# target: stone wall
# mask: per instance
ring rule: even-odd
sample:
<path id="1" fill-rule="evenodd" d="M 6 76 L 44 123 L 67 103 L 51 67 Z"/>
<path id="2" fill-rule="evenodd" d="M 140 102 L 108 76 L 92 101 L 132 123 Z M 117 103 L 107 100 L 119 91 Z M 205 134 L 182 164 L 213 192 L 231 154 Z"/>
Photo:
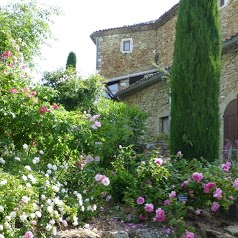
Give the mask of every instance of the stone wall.
<path id="1" fill-rule="evenodd" d="M 238 33 L 238 0 L 231 0 L 227 3 L 229 4 L 225 6 L 220 9 L 220 15 L 221 21 L 222 35 L 223 41 Z"/>
<path id="2" fill-rule="evenodd" d="M 167 67 L 172 65 L 173 57 L 174 46 L 175 36 L 175 29 L 177 17 L 175 16 L 172 18 L 163 25 L 157 29 L 157 47 L 159 54 L 159 61 L 162 65 L 163 67 Z"/>
<path id="3" fill-rule="evenodd" d="M 161 117 L 169 116 L 169 95 L 168 86 L 166 81 L 161 81 L 144 89 L 143 88 L 143 92 L 139 91 L 134 93 L 129 96 L 122 98 L 122 101 L 129 105 L 137 105 L 137 106 L 148 114 L 147 127 L 148 128 L 147 139 L 148 142 L 153 142 L 157 136 L 158 136 L 161 131 Z"/>
<path id="4" fill-rule="evenodd" d="M 141 31 L 122 34 L 103 36 L 99 38 L 99 42 L 98 69 L 100 74 L 109 79 L 137 72 L 148 70 L 153 68 L 153 62 L 154 56 L 153 52 L 156 48 L 156 30 L 149 30 L 147 31 Z M 121 39 L 132 38 L 133 42 L 133 52 L 126 54 L 124 54 L 120 51 Z"/>

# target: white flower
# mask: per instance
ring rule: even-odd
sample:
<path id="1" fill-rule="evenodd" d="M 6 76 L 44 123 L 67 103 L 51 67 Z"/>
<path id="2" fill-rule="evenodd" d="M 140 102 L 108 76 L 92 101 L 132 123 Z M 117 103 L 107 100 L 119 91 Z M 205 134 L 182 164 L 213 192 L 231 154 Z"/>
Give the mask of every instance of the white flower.
<path id="1" fill-rule="evenodd" d="M 28 203 L 30 199 L 31 198 L 26 197 L 28 196 L 23 196 L 21 200 L 23 203 Z"/>
<path id="2" fill-rule="evenodd" d="M 52 168 L 54 171 L 57 171 L 57 166 L 55 165 L 53 165 Z"/>
<path id="3" fill-rule="evenodd" d="M 48 169 L 52 169 L 52 164 L 48 163 L 50 164 L 47 164 Z"/>
<path id="4" fill-rule="evenodd" d="M 0 205 L 0 213 L 4 211 L 4 207 Z"/>
<path id="5" fill-rule="evenodd" d="M 81 211 L 84 212 L 85 211 L 85 207 L 83 206 L 81 206 Z"/>
<path id="6" fill-rule="evenodd" d="M 78 225 L 78 221 L 74 221 L 72 224 L 73 226 L 77 226 Z"/>
<path id="7" fill-rule="evenodd" d="M 5 236 L 1 234 L 0 233 L 0 238 L 5 238 Z"/>
<path id="8" fill-rule="evenodd" d="M 94 160 L 92 156 L 91 155 L 87 155 L 85 161 L 87 163 L 93 162 Z"/>
<path id="9" fill-rule="evenodd" d="M 66 189 L 62 188 L 61 191 L 63 193 L 67 192 L 66 191 Z"/>
<path id="10" fill-rule="evenodd" d="M 30 216 L 33 220 L 36 216 L 35 213 L 31 213 Z"/>
<path id="11" fill-rule="evenodd" d="M 0 158 L 0 162 L 1 164 L 5 164 L 5 160 L 2 158 Z"/>
<path id="12" fill-rule="evenodd" d="M 53 211 L 53 207 L 52 206 L 48 206 L 47 209 L 48 213 L 52 213 Z"/>
<path id="13" fill-rule="evenodd" d="M 35 164 L 39 163 L 40 159 L 39 157 L 34 157 L 33 162 L 32 160 L 33 164 Z"/>
<path id="14" fill-rule="evenodd" d="M 36 211 L 35 213 L 38 218 L 41 218 L 42 214 L 40 211 Z"/>
<path id="15" fill-rule="evenodd" d="M 4 185 L 7 184 L 7 180 L 2 180 L 0 183 L 0 185 Z"/>
<path id="16" fill-rule="evenodd" d="M 22 160 L 18 157 L 15 157 L 14 159 L 20 162 Z"/>
<path id="17" fill-rule="evenodd" d="M 78 193 L 77 195 L 76 195 L 79 200 L 82 200 L 82 195 Z"/>
<path id="18" fill-rule="evenodd" d="M 56 192 L 58 192 L 59 191 L 59 187 L 54 185 L 53 187 L 52 185 L 52 189 Z"/>
<path id="19" fill-rule="evenodd" d="M 78 201 L 80 206 L 84 205 L 83 204 L 83 201 L 81 200 Z"/>
<path id="20" fill-rule="evenodd" d="M 22 179 L 25 181 L 27 181 L 28 178 L 26 177 L 28 176 L 22 175 Z"/>
<path id="21" fill-rule="evenodd" d="M 2 231 L 4 227 L 2 227 L 4 226 L 0 224 L 0 231 Z"/>
<path id="22" fill-rule="evenodd" d="M 97 155 L 94 159 L 94 161 L 99 162 L 100 161 L 100 157 L 98 156 Z"/>
<path id="23" fill-rule="evenodd" d="M 27 215 L 26 214 L 22 214 L 20 217 L 20 219 L 23 223 L 27 218 Z"/>
<path id="24" fill-rule="evenodd" d="M 53 172 L 50 170 L 51 169 L 47 170 L 47 174 L 49 174 L 49 175 Z"/>
<path id="25" fill-rule="evenodd" d="M 6 216 L 5 219 L 7 221 L 11 221 L 11 216 Z"/>
<path id="26" fill-rule="evenodd" d="M 14 218 L 16 217 L 17 213 L 14 211 L 13 210 L 10 214 L 11 217 Z"/>
<path id="27" fill-rule="evenodd" d="M 5 222 L 4 225 L 6 229 L 10 229 L 11 227 L 11 225 L 7 222 Z"/>
<path id="28" fill-rule="evenodd" d="M 41 196 L 41 200 L 45 200 L 46 198 L 46 197 L 43 193 Z"/>
<path id="29" fill-rule="evenodd" d="M 43 155 L 44 154 L 43 150 L 39 150 L 39 154 Z"/>
<path id="30" fill-rule="evenodd" d="M 26 187 L 29 188 L 31 187 L 31 184 L 30 183 L 26 183 Z"/>
<path id="31" fill-rule="evenodd" d="M 62 221 L 63 226 L 67 227 L 68 225 L 67 221 L 65 220 Z"/>
<path id="32" fill-rule="evenodd" d="M 74 191 L 73 194 L 77 196 L 78 192 L 76 191 Z"/>
<path id="33" fill-rule="evenodd" d="M 26 169 L 29 171 L 32 171 L 31 167 L 28 165 L 26 165 L 25 168 Z"/>
<path id="34" fill-rule="evenodd" d="M 52 229 L 52 225 L 51 224 L 47 224 L 46 226 L 46 230 L 49 231 Z"/>
<path id="35" fill-rule="evenodd" d="M 55 237 L 57 234 L 57 229 L 54 225 L 52 232 L 52 233 Z"/>
<path id="36" fill-rule="evenodd" d="M 46 173 L 45 176 L 47 178 L 49 178 L 49 174 Z"/>
<path id="37" fill-rule="evenodd" d="M 56 224 L 55 223 L 55 220 L 53 219 L 52 219 L 48 222 L 52 225 Z"/>
<path id="38" fill-rule="evenodd" d="M 97 210 L 97 205 L 95 203 L 92 207 L 94 211 Z"/>
<path id="39" fill-rule="evenodd" d="M 26 150 L 28 149 L 28 145 L 27 144 L 23 144 L 23 149 Z"/>

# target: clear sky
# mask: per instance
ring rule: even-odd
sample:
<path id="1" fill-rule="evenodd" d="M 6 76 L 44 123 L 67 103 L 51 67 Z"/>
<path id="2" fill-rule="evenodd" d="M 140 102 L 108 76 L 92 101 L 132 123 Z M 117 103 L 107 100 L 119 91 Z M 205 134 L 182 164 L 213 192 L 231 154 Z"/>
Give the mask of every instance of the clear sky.
<path id="1" fill-rule="evenodd" d="M 65 15 L 55 18 L 55 23 L 52 28 L 54 36 L 59 40 L 52 42 L 51 41 L 52 47 L 42 47 L 42 58 L 37 60 L 39 74 L 44 71 L 51 71 L 65 66 L 69 52 L 72 51 L 76 53 L 77 59 L 77 69 L 84 78 L 95 73 L 96 65 L 96 48 L 89 35 L 94 32 L 100 30 L 145 22 L 159 18 L 164 13 L 170 9 L 174 5 L 179 1 L 177 0 L 96 0 L 39 0 L 40 2 L 55 5 L 61 8 Z M 11 0 L 12 3 L 15 0 Z"/>

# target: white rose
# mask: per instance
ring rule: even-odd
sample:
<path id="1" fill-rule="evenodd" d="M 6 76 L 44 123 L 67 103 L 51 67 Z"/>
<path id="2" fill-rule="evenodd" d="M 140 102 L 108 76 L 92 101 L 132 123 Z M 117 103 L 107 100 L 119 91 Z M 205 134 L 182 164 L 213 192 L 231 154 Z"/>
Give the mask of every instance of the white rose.
<path id="1" fill-rule="evenodd" d="M 0 212 L 3 212 L 4 211 L 4 207 L 0 205 Z"/>

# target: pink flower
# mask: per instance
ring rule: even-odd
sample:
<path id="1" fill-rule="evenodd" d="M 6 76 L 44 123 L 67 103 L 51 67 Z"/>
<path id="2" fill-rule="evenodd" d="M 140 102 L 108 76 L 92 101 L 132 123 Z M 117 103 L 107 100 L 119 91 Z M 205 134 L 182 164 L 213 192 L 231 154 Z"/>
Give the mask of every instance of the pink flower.
<path id="1" fill-rule="evenodd" d="M 94 159 L 95 162 L 99 162 L 100 161 L 100 157 L 98 156 L 97 155 Z"/>
<path id="2" fill-rule="evenodd" d="M 213 198 L 214 197 L 220 200 L 222 198 L 222 194 L 223 192 L 220 188 L 216 188 L 216 189 L 213 194 Z"/>
<path id="3" fill-rule="evenodd" d="M 13 54 L 11 51 L 6 51 L 2 53 L 1 57 L 6 60 L 10 58 Z"/>
<path id="4" fill-rule="evenodd" d="M 161 158 L 156 158 L 154 162 L 157 164 L 159 164 L 161 167 L 163 163 L 163 159 Z"/>
<path id="5" fill-rule="evenodd" d="M 34 236 L 32 232 L 31 231 L 27 231 L 24 235 L 23 238 L 34 238 Z"/>
<path id="6" fill-rule="evenodd" d="M 175 197 L 176 197 L 176 193 L 177 192 L 173 191 L 169 194 L 169 198 L 171 199 Z"/>
<path id="7" fill-rule="evenodd" d="M 220 204 L 216 202 L 213 202 L 213 204 L 211 208 L 211 211 L 215 212 L 220 208 Z"/>
<path id="8" fill-rule="evenodd" d="M 229 171 L 231 167 L 232 163 L 228 161 L 229 162 L 225 162 L 227 163 L 221 165 L 222 169 L 226 172 L 230 172 Z"/>
<path id="9" fill-rule="evenodd" d="M 156 211 L 156 218 L 155 216 L 156 220 L 157 221 L 161 222 L 165 220 L 165 212 L 160 208 L 159 207 Z"/>
<path id="10" fill-rule="evenodd" d="M 13 88 L 8 91 L 13 94 L 14 94 L 18 92 L 18 90 L 14 88 Z"/>
<path id="11" fill-rule="evenodd" d="M 171 204 L 171 201 L 168 199 L 164 201 L 164 205 L 168 205 Z"/>
<path id="12" fill-rule="evenodd" d="M 195 236 L 193 232 L 186 231 L 183 238 L 194 238 Z"/>
<path id="13" fill-rule="evenodd" d="M 102 180 L 103 176 L 104 175 L 98 174 L 95 176 L 95 180 L 98 182 Z"/>
<path id="14" fill-rule="evenodd" d="M 139 205 L 143 204 L 145 200 L 144 199 L 143 197 L 138 197 L 137 200 L 137 204 Z"/>
<path id="15" fill-rule="evenodd" d="M 55 103 L 52 104 L 53 109 L 58 109 L 60 107 Z"/>
<path id="16" fill-rule="evenodd" d="M 236 178 L 233 183 L 233 187 L 237 190 L 238 190 L 238 178 Z"/>
<path id="17" fill-rule="evenodd" d="M 182 156 L 182 152 L 180 151 L 178 151 L 177 154 L 178 157 L 181 157 Z"/>
<path id="18" fill-rule="evenodd" d="M 104 186 L 108 186 L 110 183 L 110 181 L 108 177 L 104 176 L 101 181 L 101 182 Z"/>
<path id="19" fill-rule="evenodd" d="M 186 180 L 182 182 L 181 186 L 183 189 L 187 187 L 186 186 L 190 183 L 188 182 L 190 181 Z"/>
<path id="20" fill-rule="evenodd" d="M 50 111 L 46 106 L 42 106 L 40 110 L 40 113 L 41 115 L 47 112 L 51 112 Z"/>
<path id="21" fill-rule="evenodd" d="M 202 210 L 198 209 L 196 211 L 195 209 L 195 214 L 198 215 L 200 215 L 201 211 Z"/>
<path id="22" fill-rule="evenodd" d="M 198 183 L 203 179 L 203 177 L 202 173 L 194 172 L 192 176 L 192 179 Z"/>
<path id="23" fill-rule="evenodd" d="M 30 98 L 34 97 L 37 93 L 35 92 L 37 91 L 32 91 L 30 94 Z"/>
<path id="24" fill-rule="evenodd" d="M 149 212 L 153 212 L 154 208 L 153 204 L 150 204 L 146 203 L 144 207 L 145 211 Z"/>
<path id="25" fill-rule="evenodd" d="M 139 220 L 143 221 L 147 220 L 147 217 L 145 215 L 141 214 L 139 216 Z"/>
<path id="26" fill-rule="evenodd" d="M 209 190 L 216 186 L 216 184 L 211 182 L 206 183 L 208 184 L 203 184 L 204 192 L 204 193 L 208 193 L 211 191 Z"/>
<path id="27" fill-rule="evenodd" d="M 85 161 L 86 163 L 90 163 L 94 161 L 94 159 L 91 155 L 87 155 Z"/>

